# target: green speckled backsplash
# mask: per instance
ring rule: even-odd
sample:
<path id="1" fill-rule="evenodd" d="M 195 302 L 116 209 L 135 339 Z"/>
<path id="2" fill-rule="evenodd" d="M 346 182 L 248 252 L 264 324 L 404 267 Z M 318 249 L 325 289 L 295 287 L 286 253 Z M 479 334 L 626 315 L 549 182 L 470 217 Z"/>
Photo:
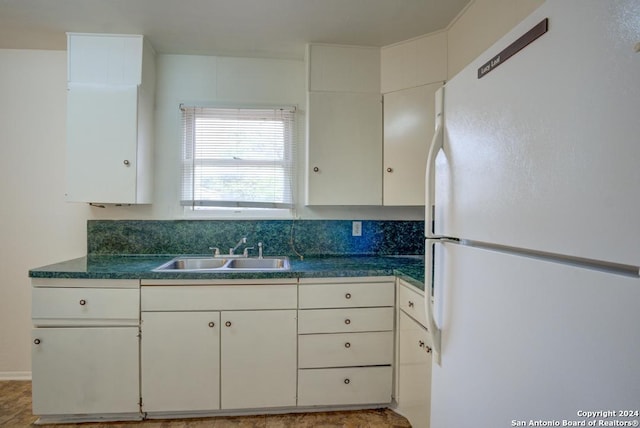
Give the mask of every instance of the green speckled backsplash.
<path id="1" fill-rule="evenodd" d="M 87 244 L 88 254 L 210 254 L 209 247 L 219 247 L 222 253 L 227 253 L 241 237 L 247 236 L 247 246 L 257 247 L 249 254 L 256 255 L 258 241 L 264 242 L 264 255 L 295 255 L 295 251 L 305 256 L 344 255 L 375 255 L 424 254 L 424 221 L 362 221 L 362 237 L 351 237 L 352 220 L 165 220 L 89 220 L 87 226 Z M 238 251 L 242 251 L 244 244 Z"/>

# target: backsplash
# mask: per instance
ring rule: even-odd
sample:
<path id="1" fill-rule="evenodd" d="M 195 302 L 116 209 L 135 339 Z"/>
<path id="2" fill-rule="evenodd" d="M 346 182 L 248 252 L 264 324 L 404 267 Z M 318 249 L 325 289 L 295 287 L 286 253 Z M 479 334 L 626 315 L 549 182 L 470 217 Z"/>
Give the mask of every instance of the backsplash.
<path id="1" fill-rule="evenodd" d="M 424 254 L 424 221 L 362 221 L 362 236 L 352 237 L 352 220 L 149 220 L 89 220 L 87 226 L 87 254 L 210 254 L 209 247 L 218 247 L 222 253 L 227 253 L 243 236 L 247 236 L 247 244 L 239 247 L 238 254 L 245 246 L 256 247 L 249 255 L 257 255 L 257 242 L 264 242 L 264 255 L 283 255 L 294 256 L 296 252 L 305 256 L 336 255 L 375 255 Z"/>

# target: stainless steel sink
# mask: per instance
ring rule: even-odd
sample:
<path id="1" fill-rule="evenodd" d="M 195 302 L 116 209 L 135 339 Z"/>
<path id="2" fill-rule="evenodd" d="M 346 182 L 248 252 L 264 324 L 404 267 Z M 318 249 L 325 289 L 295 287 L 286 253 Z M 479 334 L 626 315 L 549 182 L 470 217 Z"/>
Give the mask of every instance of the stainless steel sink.
<path id="1" fill-rule="evenodd" d="M 283 269 L 287 269 L 284 264 L 288 265 L 288 260 L 285 258 L 243 258 L 241 259 L 233 259 L 229 261 L 226 267 L 230 269 L 253 269 L 264 270 Z"/>
<path id="2" fill-rule="evenodd" d="M 288 257 L 247 258 L 225 258 L 203 257 L 177 257 L 153 270 L 157 272 L 199 271 L 218 271 L 222 272 L 239 271 L 271 271 L 288 270 L 290 267 Z"/>

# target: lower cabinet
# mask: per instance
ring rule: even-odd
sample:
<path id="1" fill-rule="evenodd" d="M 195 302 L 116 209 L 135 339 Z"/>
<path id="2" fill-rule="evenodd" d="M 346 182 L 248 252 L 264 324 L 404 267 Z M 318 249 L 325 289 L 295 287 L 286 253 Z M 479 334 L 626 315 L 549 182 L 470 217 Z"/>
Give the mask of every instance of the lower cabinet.
<path id="1" fill-rule="evenodd" d="M 32 331 L 32 413 L 41 417 L 38 423 L 56 422 L 63 420 L 86 420 L 97 414 L 101 420 L 140 419 L 139 362 L 139 280 L 46 279 L 32 278 L 32 320 L 34 327 Z"/>
<path id="2" fill-rule="evenodd" d="M 139 413 L 138 356 L 138 327 L 74 327 L 52 328 L 33 328 L 32 335 L 32 391 L 33 411 L 34 415 L 61 415 L 135 413 Z"/>
<path id="3" fill-rule="evenodd" d="M 141 383 L 143 412 L 154 413 L 196 412 L 222 410 L 292 407 L 296 405 L 297 319 L 297 288 L 295 283 L 275 285 L 268 282 L 262 285 L 239 283 L 231 286 L 228 280 L 226 285 L 166 286 L 146 287 L 142 288 L 141 361 L 142 370 Z M 268 295 L 279 295 L 282 299 L 271 299 Z"/>
<path id="4" fill-rule="evenodd" d="M 299 348 L 298 369 L 298 406 L 359 405 L 384 404 L 391 402 L 393 378 L 392 368 L 394 349 L 394 283 L 391 277 L 370 278 L 300 279 L 299 290 L 298 342 Z"/>
<path id="5" fill-rule="evenodd" d="M 430 335 L 424 325 L 417 321 L 402 310 L 399 310 L 399 317 L 398 331 L 399 339 L 399 356 L 397 372 L 397 411 L 408 419 L 414 428 L 429 428 L 430 424 L 432 356 Z M 407 287 L 402 294 L 413 294 L 413 299 L 419 301 L 424 298 Z M 406 287 L 400 284 L 399 288 Z"/>
<path id="6" fill-rule="evenodd" d="M 181 311 L 177 312 L 142 312 L 141 378 L 142 406 L 144 412 L 162 412 L 214 410 L 220 408 L 220 312 L 194 312 Z"/>

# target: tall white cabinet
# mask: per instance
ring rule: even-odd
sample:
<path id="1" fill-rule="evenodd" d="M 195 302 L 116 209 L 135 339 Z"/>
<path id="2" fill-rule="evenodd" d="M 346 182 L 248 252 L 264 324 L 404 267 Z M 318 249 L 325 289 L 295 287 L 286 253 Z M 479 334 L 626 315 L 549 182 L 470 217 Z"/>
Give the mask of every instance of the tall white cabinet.
<path id="1" fill-rule="evenodd" d="M 125 35 L 68 33 L 67 153 L 66 172 L 66 200 L 72 202 L 86 202 L 124 204 L 143 204 L 152 202 L 153 115 L 155 92 L 155 53 L 144 37 L 139 35 Z"/>
<path id="2" fill-rule="evenodd" d="M 307 54 L 308 74 L 308 95 L 306 205 L 382 205 L 382 177 L 380 171 L 382 163 L 382 98 L 380 92 L 380 52 L 378 48 L 314 44 L 308 46 Z"/>
<path id="3" fill-rule="evenodd" d="M 423 206 L 425 202 L 425 167 L 428 148 L 434 133 L 435 91 L 443 84 L 447 74 L 446 33 L 442 32 L 381 48 L 381 90 L 384 96 L 383 191 L 383 206 Z"/>

